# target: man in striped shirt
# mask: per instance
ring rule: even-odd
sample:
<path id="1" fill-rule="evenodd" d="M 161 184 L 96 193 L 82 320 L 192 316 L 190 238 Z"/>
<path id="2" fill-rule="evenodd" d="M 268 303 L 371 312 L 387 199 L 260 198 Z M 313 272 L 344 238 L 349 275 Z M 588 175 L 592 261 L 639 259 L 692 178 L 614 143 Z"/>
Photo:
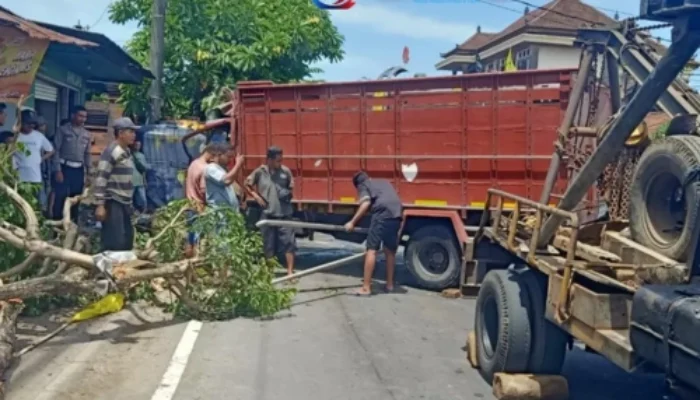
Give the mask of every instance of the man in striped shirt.
<path id="1" fill-rule="evenodd" d="M 127 117 L 116 119 L 113 125 L 115 136 L 115 140 L 104 151 L 99 159 L 97 176 L 94 187 L 94 195 L 97 206 L 95 217 L 102 225 L 101 239 L 102 245 L 102 251 L 129 251 L 133 249 L 134 231 L 131 220 L 133 212 L 132 202 L 133 196 L 133 174 L 134 164 L 130 149 L 135 140 L 137 126 Z"/>

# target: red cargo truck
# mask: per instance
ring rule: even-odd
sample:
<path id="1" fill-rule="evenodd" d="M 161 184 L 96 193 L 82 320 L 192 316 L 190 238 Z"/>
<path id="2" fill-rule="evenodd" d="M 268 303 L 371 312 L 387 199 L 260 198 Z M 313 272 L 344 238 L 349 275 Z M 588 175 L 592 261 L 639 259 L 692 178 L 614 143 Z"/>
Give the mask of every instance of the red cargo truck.
<path id="1" fill-rule="evenodd" d="M 242 82 L 235 93 L 231 141 L 246 157 L 245 174 L 249 173 L 264 161 L 267 146 L 276 145 L 284 150 L 284 164 L 294 171 L 296 218 L 308 222 L 339 224 L 346 223 L 358 204 L 351 178 L 359 170 L 365 170 L 371 177 L 389 179 L 398 190 L 405 207 L 402 240 L 406 265 L 423 287 L 439 289 L 455 285 L 461 269 L 463 249 L 471 227 L 478 225 L 489 188 L 498 188 L 535 200 L 539 199 L 560 122 L 567 105 L 573 70 L 535 70 L 519 72 L 341 83 L 275 85 L 269 82 Z M 358 234 L 334 233 L 338 239 L 362 242 L 364 237 Z M 565 188 L 564 170 L 559 188 Z"/>

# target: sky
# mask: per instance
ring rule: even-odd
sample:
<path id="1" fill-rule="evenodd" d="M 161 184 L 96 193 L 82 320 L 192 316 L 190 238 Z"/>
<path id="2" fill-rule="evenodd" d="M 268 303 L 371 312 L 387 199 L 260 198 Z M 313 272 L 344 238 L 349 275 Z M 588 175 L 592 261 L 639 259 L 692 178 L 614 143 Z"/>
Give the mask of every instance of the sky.
<path id="1" fill-rule="evenodd" d="M 376 77 L 387 68 L 402 64 L 402 53 L 404 46 L 409 48 L 410 60 L 406 67 L 410 73 L 424 73 L 428 75 L 437 75 L 446 73 L 437 71 L 434 66 L 440 59 L 440 54 L 450 50 L 474 33 L 478 25 L 484 31 L 499 31 L 521 16 L 525 8 L 521 1 L 513 0 L 356 0 L 356 5 L 349 10 L 330 11 L 333 22 L 345 37 L 344 49 L 347 54 L 342 62 L 333 64 L 324 61 L 317 64 L 324 72 L 316 78 L 330 81 L 345 81 Z M 103 33 L 117 43 L 123 45 L 137 29 L 136 25 L 115 25 L 110 22 L 106 12 L 111 0 L 0 0 L 1 5 L 26 18 L 62 25 L 87 24 L 92 31 Z M 587 0 L 588 4 L 595 6 L 612 16 L 617 10 L 622 19 L 638 14 L 640 0 Z M 654 35 L 668 38 L 668 31 L 654 31 Z M 548 1 L 528 0 L 530 4 L 543 5 Z"/>

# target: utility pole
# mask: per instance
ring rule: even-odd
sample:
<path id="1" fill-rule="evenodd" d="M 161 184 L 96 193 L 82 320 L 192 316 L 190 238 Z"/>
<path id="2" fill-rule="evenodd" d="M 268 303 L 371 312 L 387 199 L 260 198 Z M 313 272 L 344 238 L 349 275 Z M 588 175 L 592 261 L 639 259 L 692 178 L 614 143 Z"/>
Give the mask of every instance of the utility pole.
<path id="1" fill-rule="evenodd" d="M 153 0 L 152 12 L 151 35 L 150 61 L 151 71 L 154 77 L 149 93 L 151 106 L 151 122 L 155 122 L 162 118 L 163 90 L 164 48 L 164 40 L 165 18 L 167 4 L 167 0 Z"/>

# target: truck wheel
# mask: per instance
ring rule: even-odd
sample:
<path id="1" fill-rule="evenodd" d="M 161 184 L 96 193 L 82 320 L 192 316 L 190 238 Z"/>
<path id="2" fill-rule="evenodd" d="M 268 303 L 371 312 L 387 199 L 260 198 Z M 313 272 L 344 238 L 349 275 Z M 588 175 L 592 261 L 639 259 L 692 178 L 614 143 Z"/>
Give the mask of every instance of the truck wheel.
<path id="1" fill-rule="evenodd" d="M 510 270 L 493 270 L 488 272 L 482 284 L 477 298 L 475 328 L 476 340 L 478 349 L 477 353 L 481 375 L 487 382 L 491 383 L 495 374 L 500 372 L 515 373 L 522 373 L 527 371 L 531 353 L 532 333 L 532 328 L 529 316 L 530 304 L 530 299 L 527 293 L 528 289 L 522 278 L 517 272 Z"/>
<path id="2" fill-rule="evenodd" d="M 440 290 L 454 286 L 457 282 L 460 270 L 460 251 L 452 230 L 442 226 L 431 225 L 421 228 L 411 235 L 405 251 L 405 262 L 408 269 L 417 280 L 420 286 L 429 289 Z"/>
<path id="3" fill-rule="evenodd" d="M 527 370 L 529 374 L 558 375 L 561 371 L 566 355 L 566 348 L 569 338 L 568 334 L 546 319 L 545 315 L 546 299 L 548 287 L 548 276 L 525 266 L 519 273 L 527 289 L 529 295 L 530 309 L 529 316 L 532 329 L 532 337 L 531 352 Z"/>
<path id="4" fill-rule="evenodd" d="M 698 183 L 691 184 L 684 190 L 683 183 L 687 175 L 700 166 L 700 137 L 685 135 L 668 137 L 652 145 L 644 151 L 636 167 L 630 192 L 629 218 L 630 222 L 630 230 L 633 240 L 673 259 L 685 262 L 691 244 L 693 231 L 700 217 L 699 208 Z"/>

